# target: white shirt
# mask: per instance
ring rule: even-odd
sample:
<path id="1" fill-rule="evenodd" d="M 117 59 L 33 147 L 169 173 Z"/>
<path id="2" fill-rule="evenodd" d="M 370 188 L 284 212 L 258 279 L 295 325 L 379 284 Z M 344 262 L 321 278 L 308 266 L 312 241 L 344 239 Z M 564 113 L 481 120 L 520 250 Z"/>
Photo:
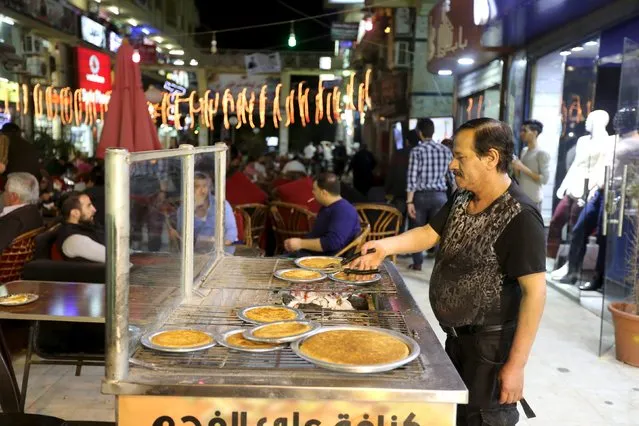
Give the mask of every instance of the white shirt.
<path id="1" fill-rule="evenodd" d="M 309 160 L 313 158 L 317 149 L 312 144 L 308 144 L 304 149 L 304 157 Z"/>
<path id="2" fill-rule="evenodd" d="M 292 161 L 287 162 L 283 169 L 282 168 L 282 173 L 285 174 L 291 172 L 299 172 L 306 173 L 306 169 L 304 165 L 300 162 L 296 160 L 292 160 Z"/>
<path id="3" fill-rule="evenodd" d="M 62 245 L 62 251 L 64 255 L 70 258 L 82 258 L 93 262 L 104 263 L 106 262 L 106 247 L 103 245 L 93 240 L 87 236 L 78 234 L 74 234 L 65 239 Z"/>
<path id="4" fill-rule="evenodd" d="M 8 206 L 4 207 L 4 208 L 0 214 L 0 217 L 2 217 L 18 209 L 27 205 L 27 203 L 24 203 L 20 204 L 12 206 Z"/>

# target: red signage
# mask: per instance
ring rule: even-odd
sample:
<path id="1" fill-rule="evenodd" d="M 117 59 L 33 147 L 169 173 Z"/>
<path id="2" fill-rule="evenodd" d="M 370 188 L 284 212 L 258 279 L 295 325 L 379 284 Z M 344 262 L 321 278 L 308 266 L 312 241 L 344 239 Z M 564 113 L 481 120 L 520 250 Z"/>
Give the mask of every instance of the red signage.
<path id="1" fill-rule="evenodd" d="M 104 94 L 112 90 L 111 73 L 111 59 L 109 55 L 98 51 L 81 47 L 77 47 L 78 88 L 90 91 L 99 91 Z"/>

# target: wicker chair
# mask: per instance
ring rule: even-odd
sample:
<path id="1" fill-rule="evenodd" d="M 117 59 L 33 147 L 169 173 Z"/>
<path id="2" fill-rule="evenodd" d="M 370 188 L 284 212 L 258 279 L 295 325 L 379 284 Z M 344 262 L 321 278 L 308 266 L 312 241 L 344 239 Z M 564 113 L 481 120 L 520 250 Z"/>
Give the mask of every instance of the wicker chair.
<path id="1" fill-rule="evenodd" d="M 402 215 L 400 211 L 391 206 L 382 204 L 366 203 L 357 203 L 355 206 L 362 224 L 369 224 L 371 228 L 371 232 L 367 235 L 367 241 L 373 240 L 377 240 L 393 236 L 399 235 L 402 222 Z M 397 256 L 393 256 L 391 261 L 395 262 Z"/>
<path id="2" fill-rule="evenodd" d="M 345 247 L 334 255 L 340 257 L 346 257 L 349 255 L 359 252 L 361 248 L 366 241 L 371 229 L 369 224 L 365 224 L 362 229 L 360 233 L 355 237 L 355 239 Z"/>
<path id="3" fill-rule="evenodd" d="M 276 238 L 276 253 L 282 253 L 284 248 L 284 240 L 295 237 L 302 238 L 309 233 L 313 225 L 316 215 L 305 208 L 295 204 L 275 201 L 270 204 L 270 209 L 273 221 L 273 228 Z"/>
<path id="4" fill-rule="evenodd" d="M 4 283 L 20 279 L 25 264 L 33 259 L 35 250 L 35 237 L 41 233 L 45 228 L 41 227 L 18 236 L 0 255 L 0 283 Z"/>
<path id="5" fill-rule="evenodd" d="M 259 247 L 260 239 L 265 229 L 268 211 L 268 206 L 257 203 L 251 203 L 249 204 L 242 204 L 234 206 L 234 210 L 240 212 L 244 220 L 244 235 L 241 236 L 247 247 Z"/>

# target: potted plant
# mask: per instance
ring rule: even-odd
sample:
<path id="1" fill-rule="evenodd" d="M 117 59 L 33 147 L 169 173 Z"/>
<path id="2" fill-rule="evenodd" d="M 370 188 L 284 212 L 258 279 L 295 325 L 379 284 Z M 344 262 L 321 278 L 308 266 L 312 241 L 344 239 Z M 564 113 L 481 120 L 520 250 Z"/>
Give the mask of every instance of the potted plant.
<path id="1" fill-rule="evenodd" d="M 639 221 L 635 217 L 629 222 L 633 225 L 630 228 L 631 248 L 628 253 L 628 260 L 631 281 L 633 285 L 632 292 L 632 296 L 627 301 L 615 302 L 610 303 L 608 308 L 612 315 L 615 333 L 616 359 L 633 366 L 639 367 L 639 239 Z M 631 200 L 639 200 L 639 182 L 633 182 L 628 185 L 628 190 L 627 194 Z M 637 206 L 632 206 L 634 210 Z"/>

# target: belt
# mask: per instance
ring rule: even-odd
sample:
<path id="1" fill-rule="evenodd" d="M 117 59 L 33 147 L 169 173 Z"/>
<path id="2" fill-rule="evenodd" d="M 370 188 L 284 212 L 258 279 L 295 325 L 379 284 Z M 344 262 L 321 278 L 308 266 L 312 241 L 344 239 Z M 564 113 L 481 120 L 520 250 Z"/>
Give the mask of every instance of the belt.
<path id="1" fill-rule="evenodd" d="M 466 335 L 471 335 L 491 333 L 504 330 L 508 330 L 512 329 L 516 327 L 516 322 L 511 322 L 511 323 L 495 325 L 468 325 L 457 327 L 453 327 L 441 326 L 443 330 L 446 334 L 450 336 L 455 337 Z"/>

